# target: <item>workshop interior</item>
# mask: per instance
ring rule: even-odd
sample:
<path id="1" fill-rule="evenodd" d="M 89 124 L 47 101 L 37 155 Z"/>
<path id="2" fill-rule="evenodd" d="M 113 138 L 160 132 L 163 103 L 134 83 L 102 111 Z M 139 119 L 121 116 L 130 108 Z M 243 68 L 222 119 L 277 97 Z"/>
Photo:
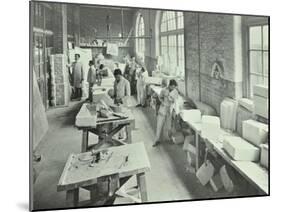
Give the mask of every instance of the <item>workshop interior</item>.
<path id="1" fill-rule="evenodd" d="M 32 112 L 30 114 L 30 210 L 44 210 L 124 205 L 229 198 L 265 196 L 270 195 L 269 184 L 269 154 L 270 150 L 269 123 L 269 16 L 241 14 L 231 14 L 170 10 L 129 7 L 35 1 L 30 1 L 30 103 Z"/>

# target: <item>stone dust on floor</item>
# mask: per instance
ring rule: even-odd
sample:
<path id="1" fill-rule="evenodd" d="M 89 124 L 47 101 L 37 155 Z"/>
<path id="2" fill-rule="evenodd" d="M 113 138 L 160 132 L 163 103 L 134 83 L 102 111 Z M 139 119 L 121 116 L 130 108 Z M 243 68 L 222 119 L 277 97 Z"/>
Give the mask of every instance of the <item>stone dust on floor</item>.
<path id="1" fill-rule="evenodd" d="M 133 142 L 144 142 L 151 165 L 151 171 L 146 174 L 148 198 L 148 202 L 169 201 L 180 200 L 203 199 L 222 197 L 226 196 L 226 193 L 215 193 L 208 184 L 205 188 L 199 182 L 194 174 L 187 173 L 185 169 L 186 157 L 186 153 L 182 150 L 182 146 L 167 142 L 164 142 L 156 148 L 152 146 L 155 137 L 156 117 L 154 110 L 151 108 L 131 108 L 135 118 L 135 124 L 136 128 L 132 133 Z M 40 143 L 37 148 L 37 153 L 42 155 L 42 161 L 36 165 L 39 175 L 34 185 L 34 209 L 66 208 L 65 192 L 57 192 L 56 187 L 68 156 L 72 153 L 80 153 L 82 134 L 74 125 L 75 117 L 79 110 L 83 102 L 72 102 L 69 107 L 52 109 L 47 112 L 49 126 L 49 130 Z M 81 189 L 80 196 L 81 201 L 89 198 L 89 194 Z"/>

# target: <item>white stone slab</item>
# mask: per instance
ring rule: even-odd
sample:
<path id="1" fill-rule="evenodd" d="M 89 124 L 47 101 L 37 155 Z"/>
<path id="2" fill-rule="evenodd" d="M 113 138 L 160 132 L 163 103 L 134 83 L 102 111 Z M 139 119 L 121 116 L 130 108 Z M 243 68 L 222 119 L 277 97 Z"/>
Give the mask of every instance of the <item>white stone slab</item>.
<path id="1" fill-rule="evenodd" d="M 267 142 L 268 138 L 268 125 L 266 124 L 261 123 L 257 121 L 249 119 L 251 120 L 242 121 L 242 132 L 243 138 L 247 140 L 251 143 L 259 147 L 260 144 L 265 143 Z"/>
<path id="2" fill-rule="evenodd" d="M 183 121 L 188 122 L 186 123 L 193 122 L 201 122 L 201 111 L 197 109 L 191 109 L 189 110 L 182 110 L 180 114 L 181 117 Z"/>
<path id="3" fill-rule="evenodd" d="M 224 137 L 223 146 L 224 150 L 235 160 L 240 161 L 257 161 L 259 160 L 260 150 L 259 148 L 251 144 L 242 138 L 240 137 L 230 136 L 226 136 Z"/>
<path id="4" fill-rule="evenodd" d="M 220 123 L 220 118 L 216 116 L 207 116 L 206 115 L 202 116 L 201 134 L 203 138 L 206 138 L 213 141 L 217 141 L 221 132 Z"/>

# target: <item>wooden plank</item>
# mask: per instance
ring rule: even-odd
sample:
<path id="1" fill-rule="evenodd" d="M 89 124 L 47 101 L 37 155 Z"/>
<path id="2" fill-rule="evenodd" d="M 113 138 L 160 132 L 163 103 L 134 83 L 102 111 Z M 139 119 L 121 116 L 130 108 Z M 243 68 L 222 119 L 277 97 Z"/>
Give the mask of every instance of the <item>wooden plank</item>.
<path id="1" fill-rule="evenodd" d="M 108 161 L 106 160 L 102 160 L 98 163 L 94 164 L 94 167 L 90 167 L 91 158 L 90 158 L 91 152 L 87 152 L 78 154 L 73 156 L 68 160 L 67 164 L 68 168 L 65 168 L 62 176 L 58 185 L 58 190 L 64 190 L 71 189 L 83 186 L 91 185 L 96 183 L 98 178 L 115 174 L 119 174 L 120 178 L 148 171 L 150 170 L 150 163 L 143 143 L 133 143 L 135 144 L 121 145 L 123 146 L 113 147 L 107 148 L 109 154 L 113 153 L 111 157 Z M 90 159 L 88 161 L 80 161 L 79 158 L 89 156 Z M 128 162 L 121 167 L 121 163 L 123 163 L 126 156 L 128 156 Z"/>
<path id="2" fill-rule="evenodd" d="M 127 139 L 126 139 L 128 144 L 131 143 L 132 143 L 132 130 L 130 125 L 127 125 L 125 129 L 126 129 Z"/>
<path id="3" fill-rule="evenodd" d="M 57 186 L 58 190 L 56 191 L 61 191 L 59 190 L 60 184 L 61 186 L 64 182 L 66 176 L 71 165 L 72 161 L 73 158 L 75 157 L 74 154 L 72 154 L 69 156 L 64 168 L 59 181 L 58 184 L 58 188 Z"/>
<path id="4" fill-rule="evenodd" d="M 196 165 L 195 169 L 196 167 L 196 172 L 199 168 L 199 136 L 197 131 L 195 131 L 195 142 L 196 156 L 195 167 Z"/>
<path id="5" fill-rule="evenodd" d="M 195 169 L 198 170 L 200 166 L 200 152 L 199 150 L 200 146 L 199 141 L 199 137 L 201 134 L 201 129 L 202 125 L 201 122 L 194 122 L 186 120 L 184 122 L 188 124 L 193 131 L 194 129 L 195 137 L 195 145 L 196 149 L 195 160 Z"/>
<path id="6" fill-rule="evenodd" d="M 224 151 L 222 141 L 213 141 L 205 137 L 205 141 L 208 142 L 212 145 L 213 145 L 215 151 L 230 165 L 239 173 L 249 182 L 255 187 L 259 190 L 266 194 L 268 194 L 268 171 L 259 165 L 258 163 L 245 161 L 235 161 Z M 222 129 L 222 134 L 226 134 L 227 132 L 223 130 Z"/>
<path id="7" fill-rule="evenodd" d="M 148 201 L 147 192 L 146 184 L 145 173 L 141 173 L 137 175 L 137 182 L 139 186 L 141 198 L 142 202 L 146 202 Z"/>
<path id="8" fill-rule="evenodd" d="M 237 136 L 237 133 L 231 133 L 221 128 L 221 132 L 218 140 L 214 141 L 208 138 L 203 138 L 204 140 L 214 147 L 214 150 L 230 165 L 239 173 L 249 182 L 256 188 L 260 191 L 266 194 L 268 194 L 268 171 L 262 167 L 257 163 L 244 161 L 244 162 L 232 160 L 228 154 L 224 151 L 223 146 L 222 140 L 225 135 L 228 135 Z M 201 131 L 201 123 L 187 122 L 186 122 L 195 132 L 195 137 L 197 134 L 198 138 L 196 142 L 196 148 L 198 152 L 197 154 L 196 161 L 196 166 L 200 167 L 199 160 L 199 136 L 201 136 L 202 138 Z"/>
<path id="9" fill-rule="evenodd" d="M 81 107 L 81 108 L 76 117 L 75 126 L 79 128 L 79 129 L 88 128 L 94 128 L 99 125 L 109 123 L 116 123 L 121 124 L 128 123 L 132 124 L 132 126 L 134 129 L 135 119 L 131 111 L 129 110 L 123 110 L 125 111 L 120 114 L 124 114 L 123 115 L 128 118 L 122 118 L 112 115 L 107 118 L 105 118 L 97 117 L 97 113 L 94 111 L 89 111 L 89 105 L 88 103 L 84 103 Z"/>
<path id="10" fill-rule="evenodd" d="M 268 180 L 269 180 L 268 176 L 268 172 L 265 168 L 261 167 L 258 163 L 250 162 L 236 161 L 232 161 L 235 166 L 240 170 L 239 173 L 244 177 L 250 181 L 252 181 L 256 188 L 262 191 L 266 194 L 268 194 Z"/>
<path id="11" fill-rule="evenodd" d="M 67 190 L 66 193 L 66 201 L 68 206 L 71 207 L 76 207 L 78 206 L 79 198 L 79 189 L 78 188 L 71 190 Z"/>
<path id="12" fill-rule="evenodd" d="M 96 197 L 97 197 L 98 191 L 97 185 L 92 185 L 90 191 L 90 197 L 91 201 L 95 201 Z"/>
<path id="13" fill-rule="evenodd" d="M 42 139 L 43 137 L 46 133 L 48 129 L 48 124 L 47 117 L 45 111 L 45 110 L 41 96 L 37 82 L 34 70 L 33 71 L 33 80 L 32 78 L 33 83 L 32 110 L 33 110 L 32 117 L 32 129 L 33 127 L 32 134 L 32 149 L 35 150 L 35 149 Z"/>

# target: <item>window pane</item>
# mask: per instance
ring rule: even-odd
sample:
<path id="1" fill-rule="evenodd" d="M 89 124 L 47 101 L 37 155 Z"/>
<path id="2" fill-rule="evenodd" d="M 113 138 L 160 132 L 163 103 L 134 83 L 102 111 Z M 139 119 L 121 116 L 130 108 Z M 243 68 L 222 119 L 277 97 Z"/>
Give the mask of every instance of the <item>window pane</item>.
<path id="1" fill-rule="evenodd" d="M 139 19 L 137 27 L 137 37 L 140 37 L 145 35 L 144 30 L 144 21 L 142 16 L 140 16 Z M 136 48 L 138 53 L 140 54 L 144 54 L 145 46 L 145 44 L 144 39 L 140 38 L 137 38 L 137 44 Z"/>
<path id="2" fill-rule="evenodd" d="M 166 45 L 165 47 L 164 45 L 162 48 L 162 55 L 167 55 L 168 54 L 167 49 Z"/>
<path id="3" fill-rule="evenodd" d="M 253 96 L 252 90 L 253 92 L 253 86 L 259 84 L 263 84 L 264 82 L 263 81 L 263 77 L 261 76 L 251 75 L 250 78 L 251 82 L 250 80 L 251 86 L 251 96 Z"/>
<path id="4" fill-rule="evenodd" d="M 167 37 L 166 36 L 162 36 L 161 39 L 161 46 L 167 46 Z"/>
<path id="5" fill-rule="evenodd" d="M 165 29 L 165 24 L 163 23 L 161 23 L 161 32 L 167 31 Z"/>
<path id="6" fill-rule="evenodd" d="M 184 45 L 183 39 L 183 35 L 178 35 L 178 46 L 179 46 L 183 47 Z"/>
<path id="7" fill-rule="evenodd" d="M 268 52 L 263 52 L 263 67 L 264 75 L 268 75 Z"/>
<path id="8" fill-rule="evenodd" d="M 250 73 L 255 73 L 262 74 L 262 53 L 259 51 L 250 51 Z"/>
<path id="9" fill-rule="evenodd" d="M 261 26 L 256 26 L 254 27 L 250 27 L 250 49 L 260 49 L 262 48 L 261 31 Z"/>
<path id="10" fill-rule="evenodd" d="M 184 76 L 184 40 L 183 33 L 175 31 L 177 29 L 183 28 L 183 13 L 181 12 L 168 11 L 163 13 L 160 28 L 161 32 L 165 32 L 166 35 L 160 34 L 160 46 L 161 54 L 163 57 L 163 71 L 167 73 L 172 75 L 176 74 L 178 75 L 179 70 L 183 70 L 180 72 L 180 76 Z"/>
<path id="11" fill-rule="evenodd" d="M 167 12 L 163 12 L 161 22 L 161 32 L 163 32 L 167 31 Z"/>
<path id="12" fill-rule="evenodd" d="M 268 26 L 266 25 L 267 26 L 263 26 L 263 48 L 264 50 L 268 50 Z"/>
<path id="13" fill-rule="evenodd" d="M 177 28 L 179 29 L 183 28 L 183 13 L 181 12 L 177 12 L 177 22 L 178 24 Z"/>
<path id="14" fill-rule="evenodd" d="M 168 39 L 169 45 L 170 46 L 176 46 L 176 35 L 172 35 L 171 36 L 170 35 Z"/>
<path id="15" fill-rule="evenodd" d="M 167 13 L 165 12 L 164 13 L 163 11 L 162 20 L 164 23 L 167 19 Z"/>
<path id="16" fill-rule="evenodd" d="M 170 19 L 168 22 L 168 31 L 175 30 L 176 28 L 176 20 L 174 19 Z"/>

